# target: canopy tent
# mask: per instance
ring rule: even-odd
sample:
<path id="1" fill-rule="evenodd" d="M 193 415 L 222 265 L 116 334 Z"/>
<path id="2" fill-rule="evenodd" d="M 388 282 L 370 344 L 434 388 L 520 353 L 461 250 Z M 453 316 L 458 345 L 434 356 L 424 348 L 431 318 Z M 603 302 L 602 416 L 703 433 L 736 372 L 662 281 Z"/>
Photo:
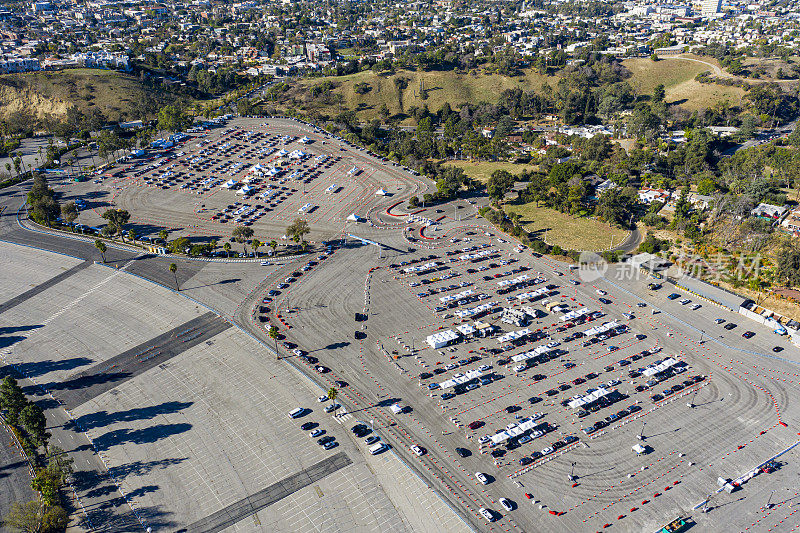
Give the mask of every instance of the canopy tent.
<path id="1" fill-rule="evenodd" d="M 354 214 L 349 215 L 346 220 L 348 221 L 355 222 L 359 222 L 359 218 L 353 213 Z"/>
<path id="2" fill-rule="evenodd" d="M 255 189 L 254 188 L 249 186 L 250 185 L 245 185 L 237 191 L 235 192 L 238 194 L 244 195 L 248 195 L 252 193 Z"/>
<path id="3" fill-rule="evenodd" d="M 385 190 L 381 188 L 382 189 L 377 190 L 375 193 L 376 196 L 385 196 L 388 194 Z"/>
<path id="4" fill-rule="evenodd" d="M 237 185 L 237 181 L 230 179 L 222 185 L 222 188 L 231 189 L 235 187 Z"/>

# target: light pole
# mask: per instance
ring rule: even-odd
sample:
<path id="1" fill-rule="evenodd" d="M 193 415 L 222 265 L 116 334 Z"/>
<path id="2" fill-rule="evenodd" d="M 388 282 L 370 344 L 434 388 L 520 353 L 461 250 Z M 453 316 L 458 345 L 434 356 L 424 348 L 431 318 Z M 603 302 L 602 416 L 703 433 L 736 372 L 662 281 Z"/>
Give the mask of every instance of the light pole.
<path id="1" fill-rule="evenodd" d="M 765 509 L 771 509 L 772 505 L 771 503 L 771 499 L 775 491 L 776 490 L 772 490 L 770 493 L 770 495 L 767 502 L 765 506 Z"/>
<path id="2" fill-rule="evenodd" d="M 701 329 L 701 335 L 700 337 L 699 344 L 703 345 L 703 337 L 705 333 L 705 331 Z"/>
<path id="3" fill-rule="evenodd" d="M 645 425 L 646 425 L 646 421 L 643 421 L 642 427 L 640 431 L 640 433 L 637 437 L 637 439 L 641 441 L 645 440 L 645 438 L 643 434 Z"/>
<path id="4" fill-rule="evenodd" d="M 576 479 L 576 477 L 574 474 L 574 468 L 577 462 L 573 461 L 571 463 L 571 472 L 569 476 L 568 477 L 569 481 L 573 481 L 573 483 Z"/>

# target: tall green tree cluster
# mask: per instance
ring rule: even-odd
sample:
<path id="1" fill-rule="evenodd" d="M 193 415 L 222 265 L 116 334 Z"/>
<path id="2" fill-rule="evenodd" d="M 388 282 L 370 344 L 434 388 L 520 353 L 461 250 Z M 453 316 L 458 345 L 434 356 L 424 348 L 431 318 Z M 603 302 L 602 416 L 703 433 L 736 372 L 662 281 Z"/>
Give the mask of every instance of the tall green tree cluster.
<path id="1" fill-rule="evenodd" d="M 30 215 L 36 222 L 50 226 L 60 214 L 60 206 L 55 196 L 55 192 L 48 186 L 46 178 L 37 172 L 34 176 L 33 185 L 27 196 L 27 200 Z"/>

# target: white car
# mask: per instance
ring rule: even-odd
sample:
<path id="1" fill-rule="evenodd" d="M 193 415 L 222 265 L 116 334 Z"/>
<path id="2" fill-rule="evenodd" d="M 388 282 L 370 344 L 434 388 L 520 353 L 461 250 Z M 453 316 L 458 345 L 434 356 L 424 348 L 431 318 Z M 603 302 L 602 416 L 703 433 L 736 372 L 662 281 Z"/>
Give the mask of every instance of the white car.
<path id="1" fill-rule="evenodd" d="M 322 429 L 315 429 L 309 433 L 309 435 L 311 438 L 315 438 L 320 436 L 326 431 Z"/>
<path id="2" fill-rule="evenodd" d="M 549 455 L 549 454 L 553 453 L 554 449 L 551 447 L 547 447 L 543 449 L 542 448 L 541 452 L 543 456 Z"/>
<path id="3" fill-rule="evenodd" d="M 694 304 L 689 307 L 693 310 L 699 310 L 697 309 L 701 308 L 701 304 Z"/>
<path id="4" fill-rule="evenodd" d="M 294 349 L 293 352 L 295 355 L 299 357 L 305 355 L 305 353 L 303 350 L 299 349 Z"/>
<path id="5" fill-rule="evenodd" d="M 491 369 L 492 367 L 489 365 L 481 365 L 478 369 L 479 371 L 484 372 L 485 372 Z"/>
<path id="6" fill-rule="evenodd" d="M 475 475 L 476 478 L 481 484 L 486 485 L 488 484 L 488 479 L 485 474 L 484 474 L 480 472 L 476 472 Z"/>
<path id="7" fill-rule="evenodd" d="M 489 510 L 485 508 L 480 508 L 479 513 L 487 520 L 491 522 L 495 521 L 495 517 L 493 513 Z"/>
<path id="8" fill-rule="evenodd" d="M 329 400 L 330 399 L 326 396 L 321 396 L 317 398 L 317 400 L 319 403 L 323 403 Z"/>
<path id="9" fill-rule="evenodd" d="M 418 446 L 414 445 L 415 446 L 411 446 L 411 450 L 418 456 L 422 456 L 425 452 L 424 449 Z"/>
<path id="10" fill-rule="evenodd" d="M 608 293 L 605 291 L 600 289 L 596 289 L 596 293 L 602 296 L 604 296 Z"/>
<path id="11" fill-rule="evenodd" d="M 518 365 L 513 368 L 514 372 L 521 372 L 525 370 L 527 368 L 525 364 L 522 364 Z"/>
<path id="12" fill-rule="evenodd" d="M 511 511 L 513 510 L 513 506 L 511 502 L 507 499 L 505 498 L 501 498 L 498 500 L 501 506 L 507 511 Z"/>
<path id="13" fill-rule="evenodd" d="M 485 435 L 479 438 L 479 443 L 482 444 L 488 443 L 491 439 L 488 435 Z"/>

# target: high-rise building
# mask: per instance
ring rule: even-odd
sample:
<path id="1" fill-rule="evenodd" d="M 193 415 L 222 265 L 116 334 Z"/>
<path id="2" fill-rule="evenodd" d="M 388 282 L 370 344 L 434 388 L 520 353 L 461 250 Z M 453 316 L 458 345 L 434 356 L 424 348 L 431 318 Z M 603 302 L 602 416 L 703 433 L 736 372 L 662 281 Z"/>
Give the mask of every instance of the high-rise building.
<path id="1" fill-rule="evenodd" d="M 717 14 L 721 12 L 721 8 L 722 0 L 703 0 L 701 11 L 702 17 L 712 17 Z"/>

